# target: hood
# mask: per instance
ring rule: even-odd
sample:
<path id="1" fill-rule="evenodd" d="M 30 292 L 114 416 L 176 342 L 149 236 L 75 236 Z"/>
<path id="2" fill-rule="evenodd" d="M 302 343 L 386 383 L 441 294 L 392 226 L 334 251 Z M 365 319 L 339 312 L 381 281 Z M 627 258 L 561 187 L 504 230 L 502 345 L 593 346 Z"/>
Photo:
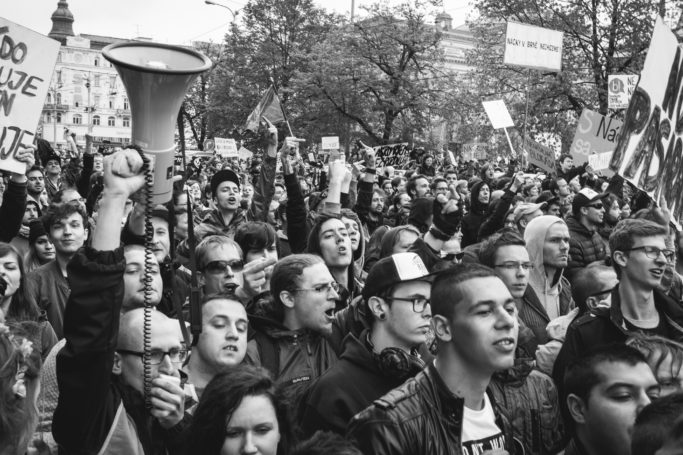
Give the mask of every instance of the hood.
<path id="1" fill-rule="evenodd" d="M 543 263 L 543 251 L 545 239 L 547 232 L 551 226 L 557 223 L 567 224 L 561 218 L 549 215 L 543 215 L 532 220 L 527 226 L 524 233 L 524 239 L 526 244 L 530 259 L 534 266 L 530 274 L 530 284 L 536 289 L 545 289 L 546 275 Z M 551 281 L 554 286 L 560 279 L 562 271 Z"/>
<path id="2" fill-rule="evenodd" d="M 482 203 L 478 200 L 481 189 L 483 185 L 489 185 L 484 181 L 480 180 L 473 185 L 471 189 L 470 200 L 470 211 L 478 215 L 484 215 L 488 208 L 488 204 Z M 491 192 L 491 188 L 489 186 L 489 192 Z"/>

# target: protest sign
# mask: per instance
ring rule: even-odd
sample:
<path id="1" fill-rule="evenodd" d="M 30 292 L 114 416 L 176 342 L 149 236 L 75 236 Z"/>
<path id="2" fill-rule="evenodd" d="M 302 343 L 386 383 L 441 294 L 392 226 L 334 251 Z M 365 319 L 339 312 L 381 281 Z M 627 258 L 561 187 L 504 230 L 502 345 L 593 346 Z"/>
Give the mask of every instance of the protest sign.
<path id="1" fill-rule="evenodd" d="M 482 102 L 484 108 L 491 122 L 494 129 L 500 129 L 514 126 L 514 123 L 503 100 L 496 100 L 492 101 L 486 101 Z"/>
<path id="2" fill-rule="evenodd" d="M 588 109 L 584 109 L 579 120 L 573 141 L 570 150 L 575 165 L 579 165 L 584 163 L 589 160 L 589 156 L 593 155 L 613 152 L 616 146 L 617 139 L 619 132 L 622 127 L 622 122 L 611 117 L 607 117 Z M 611 171 L 605 174 L 611 174 Z"/>
<path id="3" fill-rule="evenodd" d="M 467 143 L 462 145 L 462 155 L 464 160 L 468 161 L 486 159 L 488 155 L 488 143 L 479 142 L 477 143 Z"/>
<path id="4" fill-rule="evenodd" d="M 252 152 L 248 149 L 245 147 L 241 147 L 238 152 L 239 154 L 239 158 L 243 160 L 245 160 L 249 159 L 253 157 L 253 152 Z"/>
<path id="5" fill-rule="evenodd" d="M 372 147 L 375 151 L 376 163 L 377 168 L 389 166 L 392 166 L 397 169 L 407 169 L 410 159 L 411 150 L 406 142 L 401 144 L 395 144 Z"/>
<path id="6" fill-rule="evenodd" d="M 504 64 L 542 70 L 561 71 L 562 65 L 563 32 L 515 22 L 508 22 L 505 41 Z"/>
<path id="7" fill-rule="evenodd" d="M 339 148 L 339 137 L 337 136 L 334 136 L 330 137 L 321 137 L 322 147 L 320 147 L 324 150 L 338 150 Z"/>
<path id="8" fill-rule="evenodd" d="M 595 170 L 601 170 L 608 169 L 611 158 L 614 152 L 605 152 L 607 153 L 602 153 L 588 156 L 589 165 Z"/>
<path id="9" fill-rule="evenodd" d="M 239 157 L 239 155 L 235 139 L 229 138 L 215 138 L 215 149 L 218 154 L 223 157 L 231 158 L 235 158 Z"/>
<path id="10" fill-rule="evenodd" d="M 0 169 L 23 174 L 26 169 L 25 164 L 14 159 L 18 150 L 32 144 L 60 47 L 60 43 L 52 39 L 0 17 L 0 73 L 2 81 L 0 88 Z"/>
<path id="11" fill-rule="evenodd" d="M 681 110 L 683 103 L 681 88 L 683 80 L 683 54 L 675 36 L 658 16 L 639 83 L 632 96 L 610 164 L 610 168 L 648 194 L 657 202 L 665 200 L 675 220 L 680 220 L 683 213 L 683 131 L 681 119 Z"/>
<path id="12" fill-rule="evenodd" d="M 555 174 L 555 153 L 551 148 L 540 144 L 528 138 L 526 138 L 523 145 L 527 155 L 528 162 L 536 166 L 550 174 Z"/>
<path id="13" fill-rule="evenodd" d="M 627 108 L 632 94 L 638 82 L 638 75 L 608 75 L 608 109 L 623 109 Z"/>

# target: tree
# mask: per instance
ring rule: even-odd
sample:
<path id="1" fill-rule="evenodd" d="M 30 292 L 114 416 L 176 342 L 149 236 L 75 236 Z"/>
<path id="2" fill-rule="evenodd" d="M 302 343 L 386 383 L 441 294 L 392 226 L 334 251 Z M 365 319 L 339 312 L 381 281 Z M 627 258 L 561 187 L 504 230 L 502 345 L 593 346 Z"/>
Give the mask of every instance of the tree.
<path id="1" fill-rule="evenodd" d="M 470 63 L 476 68 L 469 76 L 472 87 L 476 89 L 469 101 L 473 110 L 475 101 L 502 96 L 507 102 L 519 124 L 524 122 L 527 83 L 529 90 L 529 114 L 527 123 L 530 133 L 548 132 L 560 135 L 565 151 L 571 143 L 575 122 L 583 108 L 590 108 L 604 114 L 608 114 L 607 91 L 608 74 L 636 74 L 640 71 L 649 43 L 655 18 L 663 9 L 663 3 L 646 0 L 478 0 L 475 5 L 478 11 L 478 18 L 469 24 L 477 40 L 477 46 L 470 56 Z M 503 61 L 505 24 L 508 20 L 564 31 L 563 69 L 559 74 L 504 66 Z"/>
<path id="2" fill-rule="evenodd" d="M 443 56 L 439 44 L 441 37 L 435 27 L 427 22 L 434 2 L 416 0 L 392 7 L 384 3 L 377 3 L 366 9 L 367 17 L 351 24 L 343 23 L 312 49 L 309 66 L 298 71 L 293 86 L 322 111 L 332 109 L 360 129 L 364 138 L 375 144 L 385 144 L 425 131 L 434 117 L 443 113 L 444 101 L 453 89 L 454 76 L 442 69 Z"/>

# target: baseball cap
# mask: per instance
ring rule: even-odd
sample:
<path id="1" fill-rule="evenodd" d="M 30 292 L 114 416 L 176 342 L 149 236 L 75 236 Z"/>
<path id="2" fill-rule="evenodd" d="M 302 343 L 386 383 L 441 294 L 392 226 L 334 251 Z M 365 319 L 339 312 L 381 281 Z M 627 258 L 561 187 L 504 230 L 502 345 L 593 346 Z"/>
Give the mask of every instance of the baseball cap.
<path id="1" fill-rule="evenodd" d="M 362 293 L 364 299 L 367 300 L 371 297 L 380 295 L 383 291 L 392 286 L 399 283 L 418 280 L 425 281 L 432 275 L 428 270 L 421 259 L 416 253 L 408 252 L 394 254 L 388 257 L 380 259 L 371 269 L 368 275 L 365 286 Z"/>
<path id="2" fill-rule="evenodd" d="M 240 185 L 240 181 L 238 175 L 233 171 L 228 169 L 224 169 L 215 173 L 211 180 L 210 185 L 211 189 L 211 193 L 215 196 L 217 188 L 222 182 L 226 181 L 230 181 L 235 183 L 239 189 Z"/>
<path id="3" fill-rule="evenodd" d="M 533 213 L 539 210 L 544 210 L 547 204 L 544 202 L 540 203 L 521 203 L 516 206 L 514 210 L 514 218 L 515 222 L 519 222 L 522 217 Z"/>
<path id="4" fill-rule="evenodd" d="M 608 195 L 608 193 L 598 193 L 590 188 L 582 188 L 574 197 L 572 203 L 572 208 L 575 212 L 579 209 L 598 200 L 602 199 Z"/>

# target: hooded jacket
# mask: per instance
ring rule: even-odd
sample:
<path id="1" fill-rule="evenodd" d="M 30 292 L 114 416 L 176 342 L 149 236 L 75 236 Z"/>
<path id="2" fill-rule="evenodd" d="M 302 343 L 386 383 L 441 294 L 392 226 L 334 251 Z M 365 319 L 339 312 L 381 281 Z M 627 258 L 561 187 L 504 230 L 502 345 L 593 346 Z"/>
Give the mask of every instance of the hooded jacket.
<path id="1" fill-rule="evenodd" d="M 547 233 L 551 226 L 557 223 L 566 223 L 561 219 L 555 216 L 545 215 L 534 219 L 527 225 L 524 234 L 524 238 L 531 262 L 535 267 L 530 271 L 529 284 L 545 313 L 546 323 L 555 317 L 567 314 L 575 306 L 571 294 L 571 288 L 569 282 L 563 275 L 563 269 L 558 270 L 552 278 L 547 277 L 544 264 L 544 246 Z M 524 320 L 534 332 L 538 331 L 538 323 Z M 553 307 L 554 311 L 548 312 L 549 308 Z"/>
<path id="2" fill-rule="evenodd" d="M 479 230 L 486 217 L 486 213 L 488 208 L 488 204 L 479 201 L 479 194 L 483 186 L 488 184 L 483 181 L 479 181 L 472 186 L 470 198 L 470 212 L 462 218 L 462 232 L 461 247 L 464 248 L 477 242 Z"/>

